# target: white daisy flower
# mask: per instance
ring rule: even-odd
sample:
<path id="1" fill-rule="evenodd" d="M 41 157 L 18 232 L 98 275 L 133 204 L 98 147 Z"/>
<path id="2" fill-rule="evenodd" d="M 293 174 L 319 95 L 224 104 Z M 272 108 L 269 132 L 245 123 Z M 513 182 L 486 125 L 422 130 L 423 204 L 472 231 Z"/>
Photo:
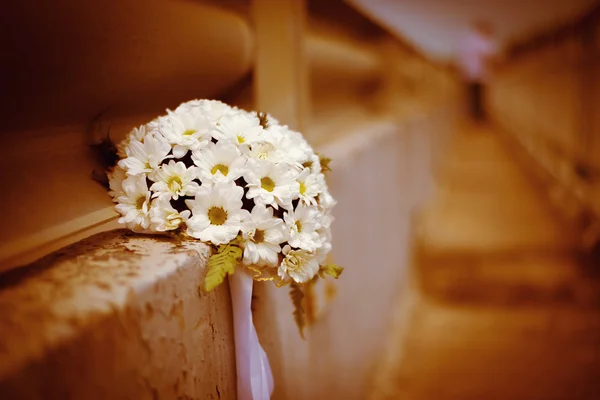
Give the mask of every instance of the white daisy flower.
<path id="1" fill-rule="evenodd" d="M 150 195 L 151 193 L 148 189 L 145 175 L 137 175 L 129 177 L 123 181 L 122 186 L 124 194 L 118 197 L 118 203 L 115 208 L 123 216 L 119 219 L 119 223 L 125 224 L 131 229 L 139 227 L 144 229 L 148 229 L 150 225 L 150 217 L 149 213 L 151 201 Z"/>
<path id="2" fill-rule="evenodd" d="M 319 156 L 313 153 L 314 154 L 309 155 L 308 159 L 302 163 L 303 168 L 308 168 L 310 169 L 312 174 L 320 174 L 322 171 L 320 160 Z"/>
<path id="3" fill-rule="evenodd" d="M 283 249 L 284 258 L 280 264 L 278 270 L 278 275 L 285 281 L 292 279 L 298 283 L 304 283 L 309 281 L 319 272 L 319 264 L 312 253 L 302 249 L 294 250 L 287 244 Z"/>
<path id="4" fill-rule="evenodd" d="M 170 160 L 168 164 L 164 164 L 158 169 L 150 175 L 150 179 L 155 182 L 150 189 L 155 192 L 154 197 L 165 195 L 176 200 L 181 196 L 189 195 L 193 195 L 200 185 L 193 180 L 198 178 L 198 172 L 196 167 L 187 168 L 183 162 L 177 162 Z"/>
<path id="5" fill-rule="evenodd" d="M 152 129 L 147 129 L 147 125 L 141 125 L 140 127 L 134 128 L 130 131 L 129 136 L 130 140 L 136 140 L 142 142 L 143 142 L 145 137 L 152 132 Z"/>
<path id="6" fill-rule="evenodd" d="M 264 140 L 271 141 L 278 141 L 285 136 L 289 135 L 290 129 L 286 125 L 282 125 L 278 123 L 273 123 L 274 119 L 268 116 L 268 127 L 266 131 L 264 136 Z"/>
<path id="7" fill-rule="evenodd" d="M 192 153 L 192 159 L 199 168 L 200 175 L 203 182 L 232 181 L 241 177 L 244 172 L 244 168 L 246 159 L 240 152 L 236 146 L 230 143 L 224 142 L 210 143 L 207 147 Z"/>
<path id="8" fill-rule="evenodd" d="M 324 214 L 321 218 L 321 227 L 317 230 L 321 244 L 315 251 L 315 255 L 319 263 L 320 264 L 324 262 L 332 247 L 331 243 L 332 239 L 331 224 L 334 218 L 328 214 Z"/>
<path id="9" fill-rule="evenodd" d="M 204 102 L 208 101 L 204 99 L 195 99 L 185 102 L 181 103 L 174 111 L 174 112 L 179 113 L 183 113 L 188 112 L 192 110 L 200 108 Z"/>
<path id="10" fill-rule="evenodd" d="M 158 117 L 149 122 L 145 125 L 145 131 L 151 133 L 161 133 L 159 132 L 160 124 L 160 118 L 162 117 Z"/>
<path id="11" fill-rule="evenodd" d="M 295 210 L 284 213 L 284 220 L 289 237 L 288 242 L 291 246 L 311 251 L 315 250 L 320 244 L 319 235 L 317 231 L 321 226 L 319 220 L 322 215 L 316 207 L 306 206 L 300 203 Z"/>
<path id="12" fill-rule="evenodd" d="M 122 186 L 123 181 L 127 178 L 127 174 L 125 172 L 121 167 L 117 165 L 114 169 L 107 174 L 109 181 L 109 187 L 110 189 L 109 194 L 113 199 L 116 203 L 118 197 L 124 195 L 125 193 Z"/>
<path id="13" fill-rule="evenodd" d="M 286 208 L 290 208 L 292 197 L 299 191 L 299 184 L 295 179 L 297 175 L 297 171 L 291 170 L 286 164 L 277 164 L 262 160 L 249 159 L 246 165 L 246 172 L 244 176 L 247 183 L 248 192 L 245 196 L 249 199 L 253 199 L 258 204 L 270 205 L 277 209 L 280 206 Z"/>
<path id="14" fill-rule="evenodd" d="M 299 185 L 299 197 L 301 202 L 307 205 L 311 205 L 316 206 L 317 204 L 316 196 L 323 192 L 325 187 L 324 184 L 324 176 L 321 174 L 317 174 L 311 173 L 311 168 L 305 168 L 299 175 L 297 178 Z"/>
<path id="15" fill-rule="evenodd" d="M 329 254 L 332 249 L 332 245 L 330 241 L 324 241 L 320 247 L 316 249 L 315 254 L 315 258 L 320 265 L 326 261 Z"/>
<path id="16" fill-rule="evenodd" d="M 146 135 L 143 143 L 136 140 L 131 140 L 125 149 L 127 157 L 119 161 L 118 165 L 125 170 L 128 175 L 148 174 L 157 169 L 160 164 L 168 155 L 171 150 L 169 143 L 160 135 Z"/>
<path id="17" fill-rule="evenodd" d="M 158 122 L 160 132 L 173 146 L 173 154 L 175 158 L 180 158 L 184 157 L 188 150 L 197 150 L 205 146 L 210 142 L 213 126 L 213 122 L 208 118 L 198 109 L 189 109 L 191 110 L 175 112 L 169 111 L 168 115 L 160 118 Z"/>
<path id="18" fill-rule="evenodd" d="M 238 111 L 237 107 L 233 107 L 226 104 L 222 102 L 215 100 L 204 100 L 201 106 L 204 112 L 210 119 L 219 123 L 221 119 Z"/>
<path id="19" fill-rule="evenodd" d="M 284 152 L 277 147 L 276 143 L 272 142 L 265 141 L 252 144 L 250 151 L 248 153 L 248 157 L 251 158 L 261 160 L 267 160 L 274 163 L 284 162 L 286 156 Z"/>
<path id="20" fill-rule="evenodd" d="M 281 219 L 273 216 L 273 210 L 262 205 L 255 205 L 249 216 L 242 224 L 242 232 L 245 242 L 245 246 L 243 256 L 244 263 L 248 265 L 265 265 L 273 267 L 277 267 L 279 260 L 278 255 L 281 251 L 280 244 L 286 241 L 285 230 Z"/>
<path id="21" fill-rule="evenodd" d="M 318 201 L 320 208 L 324 209 L 325 210 L 331 210 L 337 203 L 337 201 L 331 196 L 329 192 L 325 189 L 323 192 L 318 195 Z"/>
<path id="22" fill-rule="evenodd" d="M 117 150 L 117 154 L 121 159 L 127 157 L 126 149 L 130 142 L 131 141 L 137 141 L 143 143 L 146 135 L 150 134 L 151 130 L 147 129 L 146 125 L 141 125 L 140 127 L 134 128 L 130 131 L 126 139 L 122 141 L 116 145 Z"/>
<path id="23" fill-rule="evenodd" d="M 219 122 L 216 130 L 213 135 L 215 139 L 232 143 L 244 147 L 261 139 L 263 129 L 260 125 L 258 118 L 247 113 L 238 112 L 232 115 L 228 115 L 222 118 Z"/>
<path id="24" fill-rule="evenodd" d="M 314 152 L 312 149 L 300 134 L 291 130 L 286 126 L 276 126 L 269 129 L 269 133 L 264 135 L 263 134 L 264 140 L 272 143 L 281 151 L 285 154 L 285 161 L 291 165 L 295 165 L 301 168 L 304 163 L 312 160 L 311 156 L 314 156 Z"/>
<path id="25" fill-rule="evenodd" d="M 177 211 L 171 204 L 169 197 L 164 196 L 153 201 L 150 211 L 151 222 L 154 229 L 161 232 L 173 230 L 178 228 L 187 221 L 191 214 L 190 210 L 185 210 L 181 212 Z"/>
<path id="26" fill-rule="evenodd" d="M 320 218 L 320 226 L 323 228 L 330 228 L 331 225 L 334 220 L 334 218 L 328 211 L 321 213 Z"/>
<path id="27" fill-rule="evenodd" d="M 209 100 L 203 99 L 201 100 L 193 100 L 182 104 L 176 108 L 175 113 L 184 113 L 192 111 L 200 111 L 210 120 L 217 122 L 223 117 L 233 112 L 238 109 L 217 100 Z"/>
<path id="28" fill-rule="evenodd" d="M 237 186 L 232 182 L 217 182 L 214 186 L 204 184 L 196 191 L 195 200 L 186 200 L 186 203 L 192 211 L 192 216 L 187 222 L 187 233 L 191 236 L 206 242 L 211 242 L 216 245 L 228 243 L 237 236 L 242 226 L 242 220 L 248 215 L 248 211 L 242 209 L 242 203 L 243 189 Z"/>

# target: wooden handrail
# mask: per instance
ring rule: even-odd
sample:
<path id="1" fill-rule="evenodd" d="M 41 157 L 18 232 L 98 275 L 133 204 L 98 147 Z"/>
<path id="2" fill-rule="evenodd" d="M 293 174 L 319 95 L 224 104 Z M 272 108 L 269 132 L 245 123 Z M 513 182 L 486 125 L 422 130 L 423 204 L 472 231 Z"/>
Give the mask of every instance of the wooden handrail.
<path id="1" fill-rule="evenodd" d="M 254 41 L 250 24 L 237 14 L 211 6 L 190 1 L 146 0 L 141 7 L 138 0 L 123 0 L 112 2 L 91 2 L 75 0 L 61 0 L 53 3 L 36 2 L 36 6 L 18 2 L 7 8 L 0 14 L 0 39 L 3 51 L 0 74 L 5 77 L 0 104 L 0 133 L 87 123 L 100 112 L 107 109 L 122 115 L 150 112 L 156 113 L 192 98 L 215 96 L 244 76 L 252 68 Z"/>

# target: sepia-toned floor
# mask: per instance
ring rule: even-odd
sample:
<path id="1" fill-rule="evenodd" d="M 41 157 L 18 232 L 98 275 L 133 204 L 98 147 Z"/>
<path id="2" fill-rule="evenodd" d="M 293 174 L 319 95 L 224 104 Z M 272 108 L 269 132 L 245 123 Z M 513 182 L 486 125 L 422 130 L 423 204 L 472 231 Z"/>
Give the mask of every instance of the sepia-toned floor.
<path id="1" fill-rule="evenodd" d="M 410 287 L 400 298 L 388 351 L 375 374 L 369 396 L 371 400 L 395 399 L 410 400 L 557 400 L 600 399 L 600 284 L 591 267 L 583 265 L 573 251 L 572 238 L 568 230 L 557 221 L 552 211 L 514 161 L 510 152 L 492 131 L 481 129 L 469 129 L 455 139 L 437 174 L 438 183 L 435 195 L 418 220 Z"/>

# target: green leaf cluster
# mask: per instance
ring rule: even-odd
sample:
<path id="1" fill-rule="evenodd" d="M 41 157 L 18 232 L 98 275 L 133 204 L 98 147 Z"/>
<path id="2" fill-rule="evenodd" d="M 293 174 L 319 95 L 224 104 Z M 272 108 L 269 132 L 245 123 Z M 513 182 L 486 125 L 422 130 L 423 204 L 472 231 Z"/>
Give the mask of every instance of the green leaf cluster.
<path id="1" fill-rule="evenodd" d="M 324 172 L 330 171 L 332 170 L 330 164 L 332 160 L 329 158 L 319 154 L 319 159 L 321 166 L 321 170 Z"/>
<path id="2" fill-rule="evenodd" d="M 329 264 L 323 265 L 321 266 L 319 271 L 319 275 L 321 278 L 325 278 L 325 275 L 329 275 L 335 278 L 337 280 L 342 273 L 344 269 L 344 268 L 336 264 L 332 263 Z"/>
<path id="3" fill-rule="evenodd" d="M 240 262 L 243 253 L 242 249 L 235 243 L 233 242 L 218 247 L 216 252 L 209 258 L 208 263 L 206 276 L 204 282 L 204 287 L 206 292 L 209 292 L 220 285 L 228 274 L 233 274 L 238 263 Z"/>
<path id="4" fill-rule="evenodd" d="M 305 315 L 305 312 L 303 304 L 304 294 L 301 287 L 295 282 L 291 282 L 290 287 L 290 297 L 292 301 L 294 308 L 294 313 L 293 311 L 294 318 L 299 330 L 301 336 L 304 340 Z"/>

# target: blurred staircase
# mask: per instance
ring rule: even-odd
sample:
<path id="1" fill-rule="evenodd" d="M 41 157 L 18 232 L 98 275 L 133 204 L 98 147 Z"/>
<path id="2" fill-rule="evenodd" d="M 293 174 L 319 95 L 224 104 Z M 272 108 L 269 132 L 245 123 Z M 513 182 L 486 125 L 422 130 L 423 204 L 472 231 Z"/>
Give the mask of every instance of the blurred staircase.
<path id="1" fill-rule="evenodd" d="M 469 128 L 456 137 L 438 171 L 436 192 L 429 205 L 424 208 L 416 226 L 410 289 L 401 296 L 388 353 L 375 375 L 370 399 L 437 400 L 530 400 L 600 399 L 600 280 L 576 252 L 574 235 L 559 223 L 553 212 L 511 158 L 511 152 L 492 131 L 480 128 Z"/>

